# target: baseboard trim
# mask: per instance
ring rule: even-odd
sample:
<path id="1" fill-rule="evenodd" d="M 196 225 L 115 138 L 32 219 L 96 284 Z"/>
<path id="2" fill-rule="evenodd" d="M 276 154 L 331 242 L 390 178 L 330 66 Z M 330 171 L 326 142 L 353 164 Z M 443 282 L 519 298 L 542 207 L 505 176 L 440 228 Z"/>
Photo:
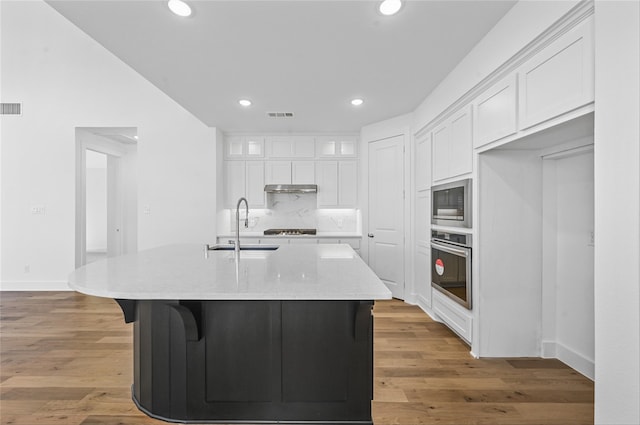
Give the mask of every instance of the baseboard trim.
<path id="1" fill-rule="evenodd" d="M 556 358 L 570 367 L 593 381 L 595 380 L 595 364 L 594 360 L 590 359 L 560 343 L 551 341 L 542 341 L 542 358 Z"/>
<path id="2" fill-rule="evenodd" d="M 71 291 L 71 289 L 68 285 L 67 281 L 0 281 L 0 291 Z"/>

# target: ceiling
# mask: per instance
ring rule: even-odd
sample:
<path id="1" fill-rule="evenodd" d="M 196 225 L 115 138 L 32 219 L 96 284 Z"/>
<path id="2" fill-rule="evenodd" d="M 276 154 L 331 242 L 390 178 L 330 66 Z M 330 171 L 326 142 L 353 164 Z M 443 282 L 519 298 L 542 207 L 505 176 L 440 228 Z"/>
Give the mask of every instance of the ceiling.
<path id="1" fill-rule="evenodd" d="M 454 67 L 516 2 L 507 0 L 489 1 L 479 0 L 407 1 L 397 15 L 387 17 L 379 14 L 376 1 L 321 0 L 257 1 L 188 1 L 194 12 L 189 18 L 180 18 L 169 11 L 165 1 L 147 0 L 137 1 L 49 0 L 51 6 L 206 124 L 227 131 L 298 132 L 358 132 L 362 126 L 413 111 Z M 266 112 L 294 112 L 294 118 L 267 118 Z M 240 98 L 250 99 L 253 103 L 248 109 L 237 104 Z M 354 108 L 349 101 L 357 97 L 364 99 L 364 104 Z"/>

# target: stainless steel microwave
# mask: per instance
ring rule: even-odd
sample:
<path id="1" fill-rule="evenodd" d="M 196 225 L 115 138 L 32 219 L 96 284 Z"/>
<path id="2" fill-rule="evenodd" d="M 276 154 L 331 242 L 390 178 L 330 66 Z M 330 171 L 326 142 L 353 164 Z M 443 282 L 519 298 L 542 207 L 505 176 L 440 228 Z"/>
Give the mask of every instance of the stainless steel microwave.
<path id="1" fill-rule="evenodd" d="M 432 225 L 446 226 L 468 228 L 472 228 L 471 185 L 471 179 L 464 180 L 433 186 L 431 190 L 432 200 L 432 210 L 431 221 Z"/>

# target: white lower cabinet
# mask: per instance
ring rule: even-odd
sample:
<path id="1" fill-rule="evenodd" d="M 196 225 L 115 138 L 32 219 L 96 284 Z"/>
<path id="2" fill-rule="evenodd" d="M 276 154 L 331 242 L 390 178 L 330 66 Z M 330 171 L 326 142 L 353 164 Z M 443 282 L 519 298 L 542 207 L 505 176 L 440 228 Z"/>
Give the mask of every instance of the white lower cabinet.
<path id="1" fill-rule="evenodd" d="M 471 312 L 458 305 L 447 297 L 436 290 L 432 288 L 432 307 L 433 311 L 444 323 L 464 340 L 471 345 L 472 338 L 473 318 Z"/>

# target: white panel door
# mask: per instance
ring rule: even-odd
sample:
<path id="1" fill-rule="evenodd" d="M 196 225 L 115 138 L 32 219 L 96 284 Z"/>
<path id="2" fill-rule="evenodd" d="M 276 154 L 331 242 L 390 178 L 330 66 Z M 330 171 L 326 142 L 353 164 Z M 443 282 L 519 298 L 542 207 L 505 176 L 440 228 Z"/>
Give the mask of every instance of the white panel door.
<path id="1" fill-rule="evenodd" d="M 369 265 L 380 279 L 388 286 L 394 298 L 404 299 L 404 197 L 403 193 L 404 181 L 404 147 L 403 135 L 391 138 L 369 143 L 369 216 L 368 229 Z"/>
<path id="2" fill-rule="evenodd" d="M 315 161 L 293 161 L 291 165 L 292 181 L 293 184 L 316 184 L 315 169 Z"/>

